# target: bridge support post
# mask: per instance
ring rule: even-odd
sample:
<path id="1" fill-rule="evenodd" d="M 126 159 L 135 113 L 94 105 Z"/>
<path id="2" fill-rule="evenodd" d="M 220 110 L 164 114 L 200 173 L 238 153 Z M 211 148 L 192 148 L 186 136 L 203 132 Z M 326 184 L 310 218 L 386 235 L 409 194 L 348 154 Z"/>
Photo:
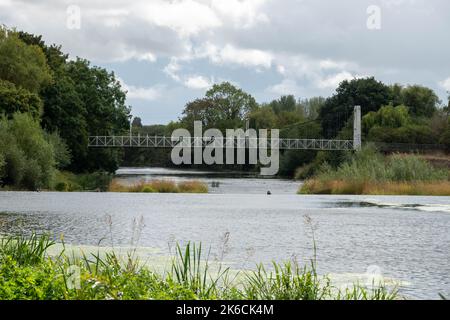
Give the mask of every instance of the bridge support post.
<path id="1" fill-rule="evenodd" d="M 353 140 L 353 146 L 354 150 L 358 151 L 361 150 L 362 143 L 361 138 L 361 107 L 359 106 L 355 106 L 354 109 L 354 113 Z"/>

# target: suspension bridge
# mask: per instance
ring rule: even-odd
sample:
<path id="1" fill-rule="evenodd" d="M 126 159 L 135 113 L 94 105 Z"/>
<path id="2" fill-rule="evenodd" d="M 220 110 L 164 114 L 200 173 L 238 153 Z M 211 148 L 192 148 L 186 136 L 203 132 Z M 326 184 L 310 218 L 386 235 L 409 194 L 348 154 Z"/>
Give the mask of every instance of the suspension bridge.
<path id="1" fill-rule="evenodd" d="M 277 148 L 281 150 L 326 150 L 330 151 L 345 150 L 359 150 L 361 147 L 361 110 L 360 106 L 354 106 L 353 133 L 353 140 L 319 139 L 286 139 L 282 138 L 276 139 L 270 138 L 264 139 L 247 137 L 243 138 L 235 137 L 186 137 L 174 138 L 165 136 L 131 135 L 90 136 L 88 142 L 88 146 L 94 148 L 114 147 L 121 148 L 160 148 L 187 147 L 205 147 L 246 148 L 250 149 L 255 148 Z"/>

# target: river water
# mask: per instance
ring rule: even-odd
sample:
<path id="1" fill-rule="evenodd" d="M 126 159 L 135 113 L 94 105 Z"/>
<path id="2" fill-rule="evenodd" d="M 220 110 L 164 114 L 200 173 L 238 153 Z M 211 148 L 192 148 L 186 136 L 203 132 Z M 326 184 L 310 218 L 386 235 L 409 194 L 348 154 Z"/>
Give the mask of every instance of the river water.
<path id="1" fill-rule="evenodd" d="M 63 233 L 66 243 L 85 246 L 137 246 L 150 249 L 151 255 L 167 255 L 175 243 L 200 242 L 211 249 L 210 259 L 223 261 L 235 269 L 252 268 L 258 262 L 269 264 L 272 260 L 281 261 L 294 259 L 306 262 L 313 257 L 313 234 L 317 247 L 318 273 L 331 275 L 337 278 L 362 279 L 374 272 L 401 285 L 400 293 L 409 298 L 438 298 L 438 293 L 450 294 L 450 197 L 392 196 L 307 196 L 295 195 L 300 183 L 278 179 L 260 179 L 242 176 L 233 178 L 210 173 L 161 169 L 121 169 L 118 173 L 125 184 L 144 179 L 201 180 L 209 183 L 211 194 L 141 194 L 105 193 L 0 192 L 0 231 L 4 233 L 17 232 L 46 231 L 58 236 Z"/>

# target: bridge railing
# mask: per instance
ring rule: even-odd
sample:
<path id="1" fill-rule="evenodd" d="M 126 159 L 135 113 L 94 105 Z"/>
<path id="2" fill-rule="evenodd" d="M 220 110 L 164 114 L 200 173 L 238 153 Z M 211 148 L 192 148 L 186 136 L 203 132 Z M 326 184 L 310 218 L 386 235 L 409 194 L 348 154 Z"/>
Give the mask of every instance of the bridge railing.
<path id="1" fill-rule="evenodd" d="M 207 146 L 215 148 L 247 148 L 251 149 L 256 148 L 276 148 L 288 150 L 353 150 L 355 144 L 350 140 L 311 139 L 273 139 L 269 138 L 265 139 L 259 138 L 200 137 L 183 137 L 178 139 L 174 139 L 164 136 L 138 136 L 90 136 L 88 142 L 88 147 L 131 147 L 154 148 L 172 148 L 176 146 L 185 147 L 205 147 Z"/>

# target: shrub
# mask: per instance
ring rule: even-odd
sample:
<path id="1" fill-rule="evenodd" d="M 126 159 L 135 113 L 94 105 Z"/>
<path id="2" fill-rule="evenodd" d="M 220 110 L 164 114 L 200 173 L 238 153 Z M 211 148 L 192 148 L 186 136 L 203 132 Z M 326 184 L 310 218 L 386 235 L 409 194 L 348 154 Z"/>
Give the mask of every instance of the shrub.
<path id="1" fill-rule="evenodd" d="M 156 192 L 156 190 L 150 186 L 146 186 L 142 188 L 142 192 L 145 193 L 152 193 Z"/>
<path id="2" fill-rule="evenodd" d="M 4 117 L 0 120 L 0 151 L 6 163 L 4 166 L 4 183 L 13 185 L 16 188 L 22 189 L 22 188 L 35 190 L 36 189 L 49 187 L 55 170 L 54 147 L 45 139 L 45 133 L 40 127 L 39 123 L 27 114 L 15 113 L 10 121 Z"/>

